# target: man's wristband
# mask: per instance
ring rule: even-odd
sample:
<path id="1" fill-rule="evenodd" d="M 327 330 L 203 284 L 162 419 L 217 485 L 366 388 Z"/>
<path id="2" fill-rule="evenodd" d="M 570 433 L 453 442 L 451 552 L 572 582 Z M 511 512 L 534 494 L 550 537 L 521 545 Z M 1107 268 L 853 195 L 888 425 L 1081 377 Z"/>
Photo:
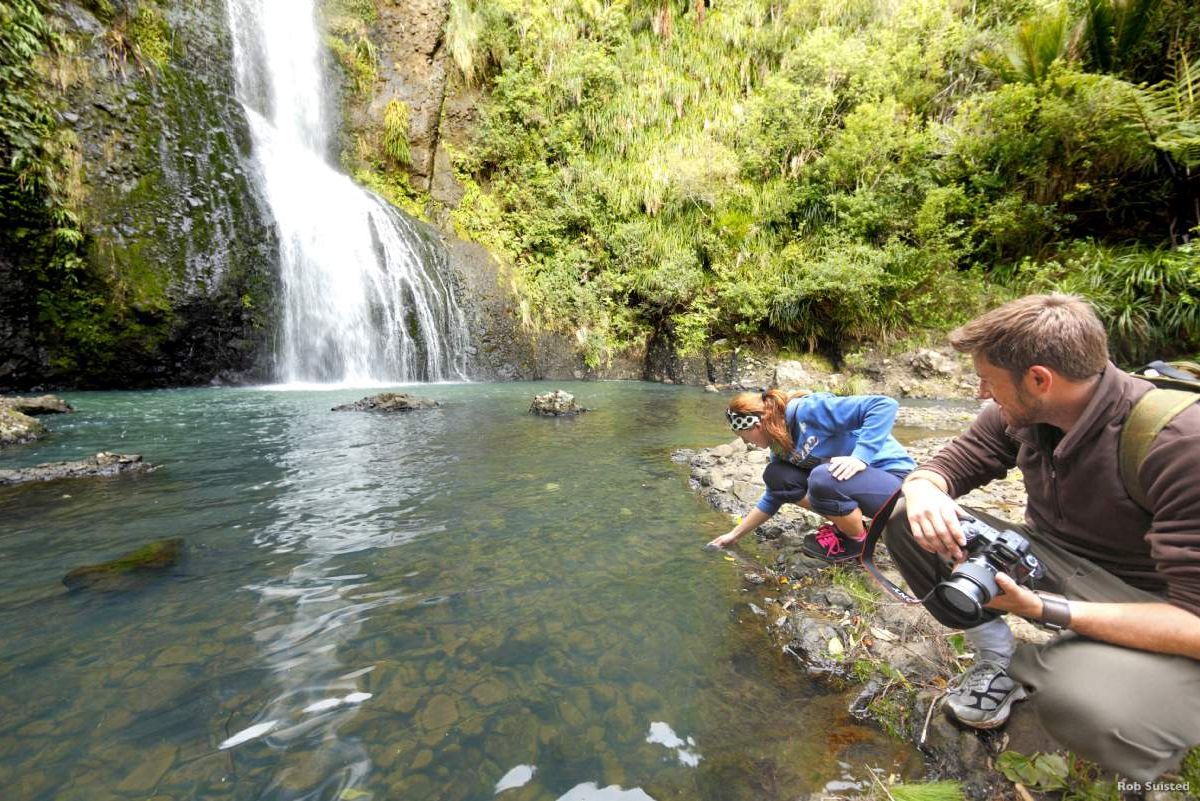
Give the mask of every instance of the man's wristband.
<path id="1" fill-rule="evenodd" d="M 1071 621 L 1071 615 L 1069 602 L 1064 596 L 1040 591 L 1035 593 L 1042 600 L 1043 608 L 1040 622 L 1048 628 L 1055 631 L 1061 631 L 1069 628 Z"/>

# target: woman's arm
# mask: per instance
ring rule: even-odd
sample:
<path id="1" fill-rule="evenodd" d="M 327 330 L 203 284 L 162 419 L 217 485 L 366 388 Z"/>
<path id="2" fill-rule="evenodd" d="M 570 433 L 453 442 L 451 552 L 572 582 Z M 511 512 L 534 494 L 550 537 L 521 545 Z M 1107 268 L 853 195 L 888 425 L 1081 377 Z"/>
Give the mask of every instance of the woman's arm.
<path id="1" fill-rule="evenodd" d="M 772 515 L 768 514 L 755 506 L 748 512 L 741 522 L 727 533 L 713 539 L 707 545 L 718 548 L 724 548 L 733 544 L 748 532 L 753 530 L 770 519 Z"/>

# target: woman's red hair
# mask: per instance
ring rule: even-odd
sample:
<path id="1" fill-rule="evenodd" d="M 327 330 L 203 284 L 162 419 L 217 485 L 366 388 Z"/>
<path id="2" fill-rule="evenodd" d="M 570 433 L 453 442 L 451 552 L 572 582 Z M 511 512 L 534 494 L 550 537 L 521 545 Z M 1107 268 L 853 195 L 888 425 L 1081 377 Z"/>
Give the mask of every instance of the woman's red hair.
<path id="1" fill-rule="evenodd" d="M 786 405 L 792 399 L 807 396 L 808 391 L 800 391 L 786 393 L 778 389 L 771 389 L 762 393 L 744 392 L 737 395 L 730 401 L 728 409 L 739 414 L 751 414 L 760 416 L 760 423 L 773 443 L 780 447 L 785 455 L 791 454 L 795 446 L 786 424 Z"/>

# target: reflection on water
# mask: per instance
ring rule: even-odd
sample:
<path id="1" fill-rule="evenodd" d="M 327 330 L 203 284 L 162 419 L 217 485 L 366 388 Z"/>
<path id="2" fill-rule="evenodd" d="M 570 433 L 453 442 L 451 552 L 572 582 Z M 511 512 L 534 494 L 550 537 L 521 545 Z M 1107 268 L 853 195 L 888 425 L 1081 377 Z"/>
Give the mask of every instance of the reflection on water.
<path id="1" fill-rule="evenodd" d="M 627 383 L 564 384 L 595 412 L 575 420 L 546 420 L 525 415 L 531 395 L 550 385 L 436 385 L 417 390 L 444 403 L 429 412 L 389 416 L 328 411 L 365 392 L 214 390 L 70 395 L 79 413 L 54 423 L 55 436 L 41 447 L 5 453 L 5 466 L 79 456 L 104 449 L 140 452 L 164 469 L 128 480 L 51 484 L 0 491 L 0 777 L 7 799 L 94 799 L 99 787 L 124 798 L 265 799 L 637 799 L 790 797 L 861 777 L 869 767 L 911 771 L 910 757 L 847 717 L 848 699 L 811 684 L 766 645 L 736 566 L 699 548 L 728 523 L 688 492 L 684 468 L 669 463 L 671 449 L 724 442 L 720 397 L 689 389 Z M 167 534 L 186 538 L 188 555 L 179 575 L 128 593 L 66 595 L 58 581 L 70 568 L 110 557 Z"/>

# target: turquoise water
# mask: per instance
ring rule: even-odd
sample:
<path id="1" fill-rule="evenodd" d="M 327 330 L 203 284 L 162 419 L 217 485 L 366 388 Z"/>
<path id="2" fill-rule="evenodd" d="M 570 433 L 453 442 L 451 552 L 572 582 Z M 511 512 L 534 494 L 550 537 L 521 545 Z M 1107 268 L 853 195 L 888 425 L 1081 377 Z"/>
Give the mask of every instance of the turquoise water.
<path id="1" fill-rule="evenodd" d="M 140 454 L 163 467 L 150 475 L 47 483 L 0 490 L 0 785 L 5 799 L 492 799 L 787 799 L 878 770 L 912 772 L 913 756 L 846 717 L 849 699 L 810 682 L 768 644 L 736 564 L 700 546 L 730 524 L 688 490 L 686 468 L 669 461 L 672 450 L 726 442 L 721 397 L 693 389 L 631 382 L 422 385 L 408 389 L 443 402 L 435 411 L 395 416 L 329 410 L 380 390 L 278 391 L 267 388 L 65 394 L 78 413 L 44 419 L 53 432 L 43 443 L 0 454 L 4 468 L 87 456 L 101 450 Z M 122 590 L 67 593 L 60 580 L 71 568 L 106 560 L 162 537 L 184 537 L 186 558 L 173 572 Z M 526 414 L 533 393 L 562 386 L 595 411 L 576 419 L 542 419 Z"/>

